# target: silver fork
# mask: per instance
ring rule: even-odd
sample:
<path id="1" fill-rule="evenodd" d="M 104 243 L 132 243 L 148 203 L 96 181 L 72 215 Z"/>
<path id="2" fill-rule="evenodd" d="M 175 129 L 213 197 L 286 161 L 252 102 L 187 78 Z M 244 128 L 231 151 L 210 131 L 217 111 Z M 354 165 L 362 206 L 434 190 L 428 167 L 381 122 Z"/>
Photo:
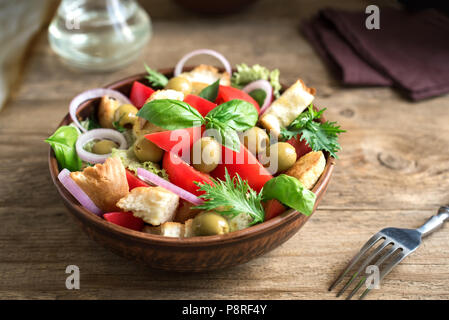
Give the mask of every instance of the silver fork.
<path id="1" fill-rule="evenodd" d="M 417 249 L 421 243 L 422 239 L 430 234 L 442 226 L 445 220 L 449 218 L 449 205 L 439 208 L 437 215 L 433 216 L 423 225 L 416 229 L 385 228 L 374 235 L 365 243 L 359 252 L 348 264 L 344 270 L 329 288 L 329 292 L 336 287 L 354 266 L 360 261 L 362 256 L 378 242 L 380 244 L 369 255 L 337 294 L 338 298 L 353 283 L 367 266 L 373 265 L 379 268 L 379 282 L 383 280 L 388 273 L 406 257 Z M 348 296 L 347 299 L 351 299 L 363 285 L 367 278 L 366 276 L 362 276 L 360 280 Z M 367 286 L 365 290 L 359 298 L 362 299 L 370 292 L 371 288 Z M 380 265 L 385 262 L 389 257 L 391 260 L 380 272 Z M 391 248 L 386 249 L 387 245 Z"/>

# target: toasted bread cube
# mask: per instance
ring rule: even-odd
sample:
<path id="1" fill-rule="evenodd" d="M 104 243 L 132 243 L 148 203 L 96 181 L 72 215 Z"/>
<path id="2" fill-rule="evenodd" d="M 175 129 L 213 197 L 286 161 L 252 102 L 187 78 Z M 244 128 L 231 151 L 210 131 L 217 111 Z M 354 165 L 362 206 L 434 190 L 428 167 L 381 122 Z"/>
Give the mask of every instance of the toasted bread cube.
<path id="1" fill-rule="evenodd" d="M 161 226 L 155 226 L 145 225 L 142 231 L 143 232 L 156 235 L 161 235 Z"/>
<path id="2" fill-rule="evenodd" d="M 117 202 L 117 206 L 123 210 L 133 212 L 134 216 L 142 218 L 146 222 L 154 226 L 157 226 L 168 221 L 172 221 L 173 218 L 179 203 L 179 197 L 172 192 L 161 187 L 136 187 L 128 195 Z"/>
<path id="3" fill-rule="evenodd" d="M 193 219 L 189 219 L 185 221 L 184 226 L 184 233 L 183 237 L 185 238 L 192 237 L 194 236 L 193 231 L 192 225 Z"/>
<path id="4" fill-rule="evenodd" d="M 128 195 L 129 189 L 125 168 L 119 158 L 110 157 L 102 164 L 97 164 L 91 167 L 87 167 L 82 171 L 71 172 L 70 176 L 75 183 L 85 192 L 98 208 L 105 212 L 110 212 L 121 211 L 117 208 L 116 204 L 120 199 Z"/>
<path id="5" fill-rule="evenodd" d="M 279 136 L 282 127 L 286 127 L 300 114 L 311 104 L 314 98 L 315 89 L 307 87 L 301 79 L 299 79 L 289 88 L 276 100 L 275 100 L 262 116 L 260 120 L 261 125 L 268 130 L 272 134 Z"/>
<path id="6" fill-rule="evenodd" d="M 287 170 L 285 174 L 292 176 L 298 179 L 307 189 L 312 189 L 320 177 L 324 170 L 326 165 L 326 161 L 322 151 L 315 152 L 313 151 L 306 154 L 296 161 L 294 165 L 289 169 Z"/>
<path id="7" fill-rule="evenodd" d="M 184 99 L 184 95 L 182 92 L 170 89 L 166 89 L 162 90 L 158 90 L 153 93 L 147 100 L 146 102 L 149 102 L 154 100 L 165 99 L 169 99 L 183 101 Z"/>
<path id="8" fill-rule="evenodd" d="M 209 85 L 220 79 L 220 85 L 230 86 L 230 75 L 226 72 L 220 73 L 217 68 L 209 65 L 203 65 L 203 64 L 196 67 L 190 72 L 184 72 L 179 75 L 180 77 L 184 77 L 192 82 L 192 84 L 197 83 L 204 83 Z"/>
<path id="9" fill-rule="evenodd" d="M 176 222 L 166 222 L 161 225 L 161 235 L 169 237 L 182 237 L 184 234 L 184 225 L 180 223 Z"/>

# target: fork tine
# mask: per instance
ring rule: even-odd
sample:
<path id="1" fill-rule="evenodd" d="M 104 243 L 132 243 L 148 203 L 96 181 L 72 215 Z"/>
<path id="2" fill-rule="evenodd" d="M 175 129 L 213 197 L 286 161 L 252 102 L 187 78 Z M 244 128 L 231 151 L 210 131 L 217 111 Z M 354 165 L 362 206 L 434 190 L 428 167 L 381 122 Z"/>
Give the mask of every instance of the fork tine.
<path id="1" fill-rule="evenodd" d="M 347 273 L 358 261 L 363 254 L 367 251 L 376 243 L 380 240 L 380 239 L 384 237 L 378 233 L 377 233 L 371 237 L 362 247 L 359 252 L 353 258 L 348 264 L 338 277 L 332 284 L 329 288 L 328 290 L 331 291 L 337 284 L 341 282 L 341 281 Z"/>
<path id="2" fill-rule="evenodd" d="M 368 257 L 357 270 L 344 286 L 337 294 L 337 297 L 339 297 L 351 284 L 366 267 L 375 258 L 385 247 L 391 243 L 392 242 L 388 240 L 385 240 L 382 244 L 377 247 L 374 252 L 371 253 Z"/>
<path id="3" fill-rule="evenodd" d="M 389 264 L 386 267 L 381 273 L 378 281 L 382 281 L 385 276 L 398 264 L 408 255 L 406 254 L 402 253 L 398 255 L 398 257 Z M 390 251 L 391 251 L 379 260 L 383 260 L 375 264 L 379 265 L 385 261 L 385 260 L 399 249 L 401 249 L 397 247 L 392 247 Z M 364 298 L 371 290 L 370 288 L 366 288 L 365 290 L 359 298 L 360 300 L 364 299 Z"/>

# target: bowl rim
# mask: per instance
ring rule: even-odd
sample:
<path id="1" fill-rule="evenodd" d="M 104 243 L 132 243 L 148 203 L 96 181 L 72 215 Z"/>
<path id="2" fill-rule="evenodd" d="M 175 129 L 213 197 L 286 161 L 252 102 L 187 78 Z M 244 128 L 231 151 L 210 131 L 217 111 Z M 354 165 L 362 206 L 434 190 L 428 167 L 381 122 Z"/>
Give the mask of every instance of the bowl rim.
<path id="1" fill-rule="evenodd" d="M 58 179 L 59 167 L 52 148 L 48 145 L 48 161 L 50 174 L 53 182 L 59 194 L 63 199 L 66 205 L 71 207 L 80 217 L 90 222 L 104 231 L 111 231 L 118 236 L 129 238 L 133 240 L 161 246 L 177 246 L 188 247 L 193 245 L 198 246 L 211 246 L 219 244 L 228 244 L 250 238 L 255 237 L 259 237 L 268 232 L 272 232 L 286 224 L 302 216 L 302 214 L 293 209 L 289 209 L 277 216 L 271 219 L 244 229 L 228 233 L 223 235 L 205 236 L 198 236 L 186 238 L 170 237 L 152 234 L 140 231 L 136 231 L 111 223 L 101 217 L 97 216 L 80 205 L 64 187 Z M 315 211 L 329 181 L 336 163 L 335 158 L 327 154 L 326 165 L 324 171 L 312 190 L 316 195 L 317 200 L 313 212 Z M 141 73 L 129 76 L 113 82 L 103 87 L 113 89 L 133 82 L 138 80 L 142 81 L 145 73 Z M 57 128 L 72 122 L 68 112 L 63 119 L 59 123 Z M 162 68 L 157 71 L 167 75 L 173 72 L 173 68 Z M 91 99 L 81 104 L 80 110 L 86 107 L 96 99 Z M 307 220 L 311 215 L 304 216 Z M 320 121 L 325 121 L 324 116 Z"/>

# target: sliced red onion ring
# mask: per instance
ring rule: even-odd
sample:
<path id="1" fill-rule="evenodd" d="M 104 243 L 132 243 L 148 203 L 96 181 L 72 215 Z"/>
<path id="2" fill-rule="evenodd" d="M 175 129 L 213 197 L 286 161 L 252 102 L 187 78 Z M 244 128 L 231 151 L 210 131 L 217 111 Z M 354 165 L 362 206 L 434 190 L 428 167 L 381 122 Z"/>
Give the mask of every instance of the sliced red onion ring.
<path id="1" fill-rule="evenodd" d="M 127 143 L 125 137 L 119 132 L 112 129 L 108 129 L 103 128 L 99 129 L 93 129 L 86 132 L 80 135 L 77 140 L 76 145 L 76 150 L 79 157 L 84 161 L 91 163 L 103 163 L 111 154 L 106 154 L 100 155 L 89 152 L 84 149 L 85 144 L 95 139 L 106 139 L 111 140 L 119 144 L 119 149 L 127 149 Z"/>
<path id="2" fill-rule="evenodd" d="M 213 56 L 219 60 L 223 65 L 225 69 L 229 74 L 230 75 L 232 74 L 232 70 L 231 66 L 229 62 L 223 55 L 218 52 L 214 50 L 208 49 L 199 49 L 191 52 L 185 55 L 180 59 L 175 68 L 174 73 L 174 77 L 178 76 L 182 72 L 184 65 L 187 61 L 188 60 L 194 56 L 204 54 Z"/>
<path id="3" fill-rule="evenodd" d="M 83 127 L 82 127 L 76 115 L 78 107 L 84 102 L 88 100 L 100 97 L 107 95 L 108 96 L 116 99 L 124 104 L 131 104 L 130 100 L 124 95 L 120 92 L 112 89 L 98 88 L 85 91 L 82 93 L 77 95 L 70 103 L 69 112 L 72 120 L 79 129 L 83 132 L 88 131 Z"/>
<path id="4" fill-rule="evenodd" d="M 191 193 L 183 189 L 168 181 L 153 173 L 141 168 L 137 168 L 137 176 L 141 179 L 145 181 L 164 188 L 174 193 L 183 199 L 195 205 L 201 205 L 204 201 L 198 197 Z"/>
<path id="5" fill-rule="evenodd" d="M 273 89 L 270 83 L 266 80 L 261 79 L 252 82 L 245 86 L 242 90 L 243 91 L 249 94 L 251 92 L 257 89 L 261 89 L 265 91 L 266 92 L 266 96 L 264 102 L 262 106 L 260 106 L 260 115 L 262 115 L 270 105 L 272 97 Z"/>
<path id="6" fill-rule="evenodd" d="M 101 216 L 103 212 L 100 210 L 88 196 L 76 183 L 70 176 L 70 172 L 68 169 L 64 169 L 59 173 L 58 178 L 59 180 L 64 186 L 81 205 L 86 209 L 99 216 Z"/>

